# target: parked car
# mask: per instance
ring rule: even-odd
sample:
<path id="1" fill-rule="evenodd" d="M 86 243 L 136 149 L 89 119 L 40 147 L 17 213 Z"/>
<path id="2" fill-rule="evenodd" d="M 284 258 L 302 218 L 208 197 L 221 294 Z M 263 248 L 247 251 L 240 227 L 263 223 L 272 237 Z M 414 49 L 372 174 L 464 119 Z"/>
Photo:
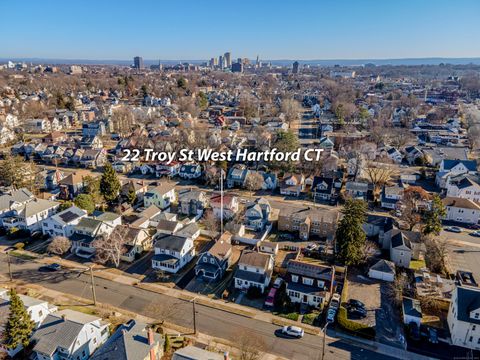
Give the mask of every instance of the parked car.
<path id="1" fill-rule="evenodd" d="M 284 283 L 284 281 L 281 277 L 277 277 L 274 282 L 273 284 L 273 288 L 277 289 L 281 287 L 280 286 Z"/>
<path id="2" fill-rule="evenodd" d="M 53 264 L 41 266 L 38 270 L 44 272 L 52 272 L 61 270 L 61 265 L 57 263 L 51 263 Z"/>
<path id="3" fill-rule="evenodd" d="M 274 305 L 274 301 L 277 290 L 277 288 L 273 287 L 272 287 L 269 292 L 266 298 L 264 305 L 267 307 L 273 307 Z"/>
<path id="4" fill-rule="evenodd" d="M 304 335 L 304 330 L 299 327 L 293 326 L 284 326 L 281 331 L 282 333 L 282 334 L 298 338 L 302 338 Z"/>
<path id="5" fill-rule="evenodd" d="M 316 250 L 318 246 L 316 244 L 312 243 L 310 244 L 309 244 L 305 247 L 304 251 L 306 252 L 310 252 Z"/>
<path id="6" fill-rule="evenodd" d="M 472 232 L 468 235 L 476 237 L 480 237 L 480 230 L 478 230 L 473 232 Z"/>
<path id="7" fill-rule="evenodd" d="M 354 299 L 349 299 L 348 304 L 347 302 L 347 307 L 359 308 L 362 309 L 366 310 L 365 304 L 362 302 L 358 300 Z"/>
<path id="8" fill-rule="evenodd" d="M 456 226 L 450 226 L 444 229 L 447 231 L 456 233 L 460 233 L 462 232 L 461 228 L 460 228 Z"/>
<path id="9" fill-rule="evenodd" d="M 349 307 L 348 309 L 347 307 L 348 316 L 351 318 L 357 318 L 361 319 L 366 317 L 367 316 L 367 312 L 366 310 L 361 308 Z"/>
<path id="10" fill-rule="evenodd" d="M 340 304 L 341 299 L 340 294 L 336 293 L 334 294 L 333 294 L 330 302 L 330 306 L 328 307 L 335 309 L 339 309 L 337 308 L 341 305 Z"/>
<path id="11" fill-rule="evenodd" d="M 335 319 L 336 313 L 336 309 L 331 308 L 327 311 L 327 315 L 326 319 L 327 323 L 333 323 Z"/>

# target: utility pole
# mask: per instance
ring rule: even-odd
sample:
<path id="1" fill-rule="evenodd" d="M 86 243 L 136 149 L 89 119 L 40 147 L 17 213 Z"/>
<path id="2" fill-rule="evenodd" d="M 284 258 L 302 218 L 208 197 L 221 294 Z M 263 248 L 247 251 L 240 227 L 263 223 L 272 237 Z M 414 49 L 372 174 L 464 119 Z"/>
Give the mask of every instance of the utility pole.
<path id="1" fill-rule="evenodd" d="M 96 298 L 95 285 L 93 271 L 93 266 L 95 265 L 91 265 L 89 269 L 90 269 L 91 284 L 92 290 L 93 301 L 93 305 L 96 306 L 97 304 Z"/>
<path id="2" fill-rule="evenodd" d="M 326 339 L 326 332 L 328 324 L 328 322 L 327 322 L 323 330 L 323 339 L 322 354 L 322 358 L 320 359 L 324 360 L 325 353 Z"/>
<path id="3" fill-rule="evenodd" d="M 13 277 L 11 267 L 11 260 L 10 256 L 9 251 L 6 252 L 8 265 L 9 276 L 10 282 L 13 282 Z"/>
<path id="4" fill-rule="evenodd" d="M 220 235 L 223 234 L 223 211 L 224 213 L 223 204 L 223 180 L 224 172 L 222 168 L 220 171 L 220 190 L 221 204 L 220 215 L 221 213 L 220 219 L 221 221 L 220 226 L 221 228 Z"/>
<path id="5" fill-rule="evenodd" d="M 194 298 L 192 302 L 193 308 L 193 327 L 194 335 L 198 334 L 197 333 L 196 322 L 196 313 L 195 304 L 195 300 Z"/>

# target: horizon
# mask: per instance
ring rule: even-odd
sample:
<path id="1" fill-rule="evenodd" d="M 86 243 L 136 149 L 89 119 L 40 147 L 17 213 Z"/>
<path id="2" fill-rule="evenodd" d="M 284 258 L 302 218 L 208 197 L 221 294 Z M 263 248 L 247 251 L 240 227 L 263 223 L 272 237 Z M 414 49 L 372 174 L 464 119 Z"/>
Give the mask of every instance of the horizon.
<path id="1" fill-rule="evenodd" d="M 21 3 L 0 2 L 0 12 L 8 14 L 0 25 L 0 31 L 5 35 L 0 40 L 1 58 L 78 59 L 90 59 L 96 61 L 131 59 L 135 56 L 141 56 L 145 59 L 201 59 L 205 61 L 229 51 L 233 58 L 265 59 L 310 61 L 329 60 L 455 58 L 480 58 L 480 49 L 471 46 L 480 36 L 480 29 L 477 25 L 476 14 L 480 13 L 480 2 L 473 0 L 462 0 L 462 6 L 447 0 L 416 2 L 412 0 L 398 3 L 369 0 L 362 2 L 350 0 L 320 2 L 309 0 L 282 6 L 274 6 L 270 3 L 247 0 L 237 7 L 224 7 L 220 1 L 212 1 L 208 7 L 190 0 L 183 1 L 181 8 L 171 3 L 145 1 L 139 6 L 132 6 L 128 1 L 120 0 L 114 4 L 86 1 L 79 5 L 50 0 L 40 3 L 29 0 Z M 71 24 L 72 13 L 81 21 Z"/>

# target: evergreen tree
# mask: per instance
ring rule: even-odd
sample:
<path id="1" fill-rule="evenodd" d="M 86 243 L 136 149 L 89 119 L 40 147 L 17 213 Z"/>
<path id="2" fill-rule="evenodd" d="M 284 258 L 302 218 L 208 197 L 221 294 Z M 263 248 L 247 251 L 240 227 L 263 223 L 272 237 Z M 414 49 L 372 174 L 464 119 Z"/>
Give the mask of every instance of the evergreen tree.
<path id="1" fill-rule="evenodd" d="M 74 200 L 74 204 L 78 207 L 82 209 L 87 211 L 90 214 L 94 212 L 95 208 L 95 204 L 91 195 L 87 194 L 79 194 Z"/>
<path id="2" fill-rule="evenodd" d="M 10 294 L 10 310 L 4 334 L 4 339 L 5 343 L 9 349 L 14 349 L 21 345 L 25 348 L 30 344 L 30 336 L 34 329 L 35 324 L 31 319 L 15 289 L 11 289 Z"/>
<path id="3" fill-rule="evenodd" d="M 113 203 L 118 197 L 119 192 L 121 188 L 121 185 L 117 175 L 111 164 L 108 161 L 105 165 L 103 174 L 100 181 L 100 192 L 108 203 Z"/>
<path id="4" fill-rule="evenodd" d="M 366 235 L 362 226 L 365 221 L 367 208 L 366 204 L 363 200 L 351 199 L 346 202 L 342 211 L 344 216 L 340 222 L 336 232 L 337 252 L 340 259 L 347 265 L 357 265 L 361 263 L 364 258 L 363 251 L 366 239 Z"/>
<path id="5" fill-rule="evenodd" d="M 130 187 L 128 192 L 127 195 L 127 199 L 126 199 L 129 204 L 133 205 L 135 203 L 136 197 L 136 193 L 134 188 L 132 187 Z"/>
<path id="6" fill-rule="evenodd" d="M 425 224 L 423 230 L 424 235 L 434 234 L 439 235 L 441 231 L 442 227 L 442 220 L 446 215 L 446 209 L 441 200 L 439 196 L 435 194 L 432 200 L 431 209 L 425 213 L 424 218 L 424 222 Z"/>

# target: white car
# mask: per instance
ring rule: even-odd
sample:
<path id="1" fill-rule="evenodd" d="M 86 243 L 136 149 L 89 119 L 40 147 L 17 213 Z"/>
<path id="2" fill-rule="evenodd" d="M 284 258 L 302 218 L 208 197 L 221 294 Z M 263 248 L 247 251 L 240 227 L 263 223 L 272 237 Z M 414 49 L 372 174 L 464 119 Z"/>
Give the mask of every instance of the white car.
<path id="1" fill-rule="evenodd" d="M 273 288 L 277 288 L 276 289 L 280 288 L 284 281 L 281 277 L 277 277 L 274 282 L 273 284 Z"/>
<path id="2" fill-rule="evenodd" d="M 298 338 L 302 338 L 304 335 L 304 331 L 302 328 L 294 326 L 284 326 L 281 331 L 282 333 L 283 334 L 294 337 Z"/>
<path id="3" fill-rule="evenodd" d="M 330 306 L 329 307 L 334 309 L 338 309 L 338 308 L 340 304 L 341 299 L 340 294 L 334 293 L 336 294 L 333 294 L 330 302 Z"/>

